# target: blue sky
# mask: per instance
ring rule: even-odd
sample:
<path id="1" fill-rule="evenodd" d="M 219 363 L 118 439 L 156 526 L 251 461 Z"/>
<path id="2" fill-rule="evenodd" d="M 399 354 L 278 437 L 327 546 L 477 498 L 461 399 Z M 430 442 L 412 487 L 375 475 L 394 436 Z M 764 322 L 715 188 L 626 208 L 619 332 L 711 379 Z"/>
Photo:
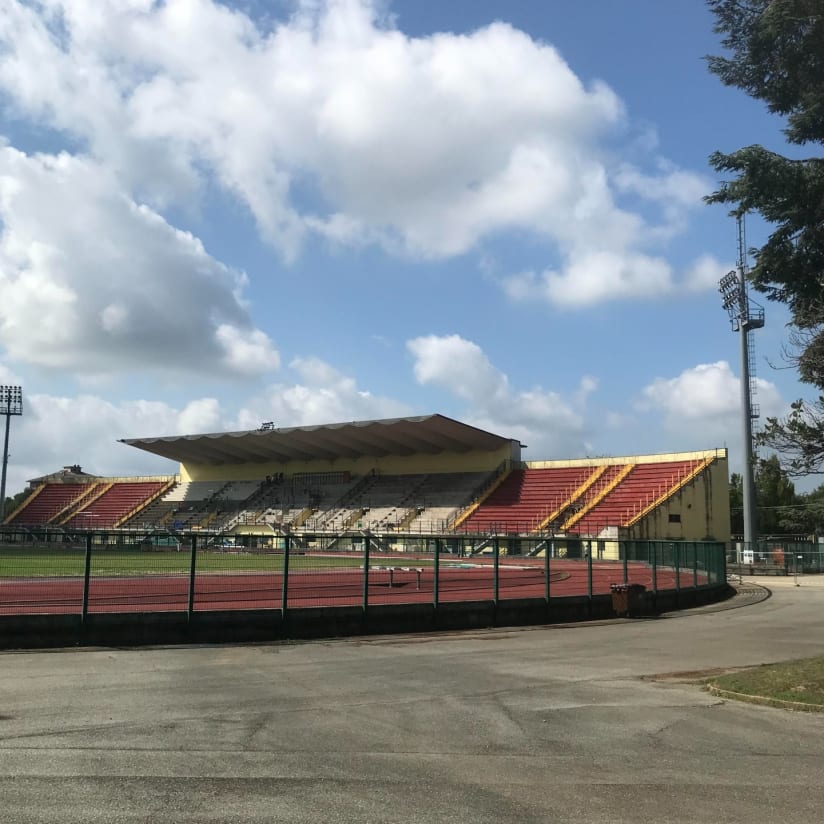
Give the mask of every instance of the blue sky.
<path id="1" fill-rule="evenodd" d="M 781 122 L 741 92 L 723 87 L 706 69 L 703 56 L 719 50 L 711 16 L 700 1 L 517 0 L 244 2 L 120 0 L 0 0 L 0 379 L 24 385 L 26 415 L 14 421 L 8 491 L 21 489 L 26 479 L 74 462 L 100 474 L 174 472 L 174 466 L 117 443 L 117 438 L 250 428 L 267 419 L 284 426 L 440 412 L 524 441 L 528 459 L 730 447 L 734 467 L 739 454 L 737 342 L 719 305 L 716 282 L 735 262 L 735 225 L 722 209 L 701 203 L 717 183 L 706 157 L 757 142 L 782 151 Z M 768 305 L 766 328 L 757 335 L 759 402 L 764 413 L 781 414 L 804 391 L 791 371 L 778 369 L 787 316 L 781 306 Z M 766 230 L 753 219 L 747 229 L 754 245 Z"/>

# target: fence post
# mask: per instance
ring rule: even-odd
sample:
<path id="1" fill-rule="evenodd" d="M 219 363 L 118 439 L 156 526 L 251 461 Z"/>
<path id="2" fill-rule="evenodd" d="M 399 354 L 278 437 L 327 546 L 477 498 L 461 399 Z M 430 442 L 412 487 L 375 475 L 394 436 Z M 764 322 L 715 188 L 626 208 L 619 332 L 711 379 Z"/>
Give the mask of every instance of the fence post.
<path id="1" fill-rule="evenodd" d="M 369 556 L 370 546 L 368 530 L 363 539 L 364 543 L 363 560 L 363 589 L 362 610 L 365 617 L 368 610 L 369 597 L 368 596 L 369 572 Z"/>
<path id="2" fill-rule="evenodd" d="M 291 542 L 291 536 L 287 533 L 284 537 L 284 550 L 282 570 L 281 597 L 281 622 L 282 632 L 285 633 L 288 610 L 288 587 L 289 565 Z"/>
<path id="3" fill-rule="evenodd" d="M 434 545 L 433 584 L 433 606 L 435 611 L 438 611 L 439 601 L 439 570 L 440 558 L 441 538 L 435 538 Z"/>
<path id="4" fill-rule="evenodd" d="M 87 533 L 86 540 L 84 567 L 84 576 L 81 613 L 81 623 L 85 624 L 87 619 L 89 602 L 90 576 L 92 548 L 92 543 L 93 533 Z"/>
<path id="5" fill-rule="evenodd" d="M 494 554 L 493 567 L 493 603 L 497 608 L 499 597 L 499 540 L 497 536 L 493 540 L 493 550 Z"/>
<path id="6" fill-rule="evenodd" d="M 587 545 L 586 557 L 587 565 L 587 585 L 588 607 L 589 612 L 591 613 L 592 606 L 593 590 L 592 567 L 592 550 L 591 552 L 592 542 L 588 540 Z"/>
<path id="7" fill-rule="evenodd" d="M 545 543 L 544 569 L 545 579 L 545 601 L 548 606 L 550 602 L 550 555 L 553 549 L 554 540 L 550 540 Z"/>
<path id="8" fill-rule="evenodd" d="M 698 545 L 694 542 L 692 543 L 693 555 L 693 589 L 698 590 Z"/>
<path id="9" fill-rule="evenodd" d="M 680 593 L 681 589 L 680 574 L 680 548 L 679 544 L 673 544 L 671 545 L 674 549 L 675 588 L 676 592 L 676 607 L 680 606 Z"/>
<path id="10" fill-rule="evenodd" d="M 192 533 L 191 540 L 191 549 L 188 592 L 187 617 L 190 622 L 192 619 L 194 608 L 196 570 L 197 540 L 197 536 Z"/>
<path id="11" fill-rule="evenodd" d="M 628 585 L 628 542 L 626 541 L 619 542 L 619 546 L 623 555 L 623 584 Z"/>
<path id="12" fill-rule="evenodd" d="M 726 551 L 722 548 L 721 552 L 720 569 L 721 576 L 719 579 L 718 583 L 727 583 L 727 568 Z"/>
<path id="13" fill-rule="evenodd" d="M 657 605 L 657 595 L 658 591 L 657 576 L 657 545 L 655 542 L 651 542 L 652 552 L 652 578 L 653 594 Z"/>

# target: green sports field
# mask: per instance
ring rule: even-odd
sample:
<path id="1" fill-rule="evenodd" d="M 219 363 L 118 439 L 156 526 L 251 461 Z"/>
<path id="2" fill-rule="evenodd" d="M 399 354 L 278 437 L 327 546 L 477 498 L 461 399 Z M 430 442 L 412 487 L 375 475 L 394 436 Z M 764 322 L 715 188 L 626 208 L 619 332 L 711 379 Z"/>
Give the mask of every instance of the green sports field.
<path id="1" fill-rule="evenodd" d="M 163 552 L 128 549 L 93 547 L 91 569 L 93 575 L 126 576 L 161 574 L 188 574 L 190 566 L 190 553 L 186 550 L 179 552 Z M 11 547 L 0 547 L 0 577 L 74 576 L 84 574 L 85 550 L 81 548 L 48 549 Z M 196 565 L 198 573 L 213 572 L 280 572 L 283 566 L 283 555 L 217 552 L 205 550 L 197 553 Z M 290 569 L 318 569 L 360 567 L 363 562 L 361 557 L 346 555 L 335 556 L 292 554 L 289 561 Z"/>

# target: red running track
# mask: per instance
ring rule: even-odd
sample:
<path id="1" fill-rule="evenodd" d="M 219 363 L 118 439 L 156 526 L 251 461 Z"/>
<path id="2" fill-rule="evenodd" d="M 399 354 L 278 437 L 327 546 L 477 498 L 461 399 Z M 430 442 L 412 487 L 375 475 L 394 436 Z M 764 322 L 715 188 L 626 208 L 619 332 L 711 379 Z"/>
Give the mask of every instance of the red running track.
<path id="1" fill-rule="evenodd" d="M 89 613 L 185 611 L 188 605 L 188 576 L 176 574 L 133 577 L 93 577 L 89 584 Z M 250 573 L 204 573 L 196 576 L 194 606 L 196 610 L 274 609 L 282 606 L 282 575 Z M 83 578 L 0 578 L 0 614 L 80 614 L 82 606 Z M 300 569 L 289 572 L 288 607 L 359 606 L 363 601 L 363 570 L 356 568 L 314 570 Z M 388 568 L 370 567 L 368 594 L 371 605 L 433 602 L 433 568 L 403 564 L 393 570 L 391 587 Z M 493 599 L 493 566 L 491 561 L 443 562 L 439 571 L 439 598 L 440 602 L 481 601 Z M 540 598 L 545 596 L 543 559 L 520 559 L 517 564 L 510 560 L 500 563 L 498 599 Z M 560 597 L 587 594 L 587 566 L 581 561 L 552 560 L 549 595 Z M 608 594 L 612 583 L 623 583 L 623 565 L 619 562 L 592 562 L 592 593 Z M 628 581 L 652 589 L 652 569 L 644 563 L 628 564 Z M 658 590 L 676 589 L 676 571 L 661 567 L 657 571 Z M 692 569 L 680 572 L 681 589 L 693 588 L 694 578 Z M 699 573 L 698 585 L 707 583 L 706 573 Z M 421 569 L 419 589 L 417 569 Z"/>

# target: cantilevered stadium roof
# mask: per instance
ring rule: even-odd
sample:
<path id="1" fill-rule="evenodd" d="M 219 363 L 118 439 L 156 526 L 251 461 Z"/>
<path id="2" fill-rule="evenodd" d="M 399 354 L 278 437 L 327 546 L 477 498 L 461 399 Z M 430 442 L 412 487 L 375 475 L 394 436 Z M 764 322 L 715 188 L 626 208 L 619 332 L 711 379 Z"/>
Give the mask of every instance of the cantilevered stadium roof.
<path id="1" fill-rule="evenodd" d="M 120 439 L 121 442 L 178 462 L 217 465 L 225 464 L 283 462 L 298 460 L 329 460 L 338 458 L 381 457 L 393 455 L 436 454 L 444 452 L 466 453 L 472 451 L 493 451 L 513 441 L 438 414 L 425 416 L 286 428 L 277 428 L 270 422 L 255 430 L 221 433 L 146 438 Z"/>

